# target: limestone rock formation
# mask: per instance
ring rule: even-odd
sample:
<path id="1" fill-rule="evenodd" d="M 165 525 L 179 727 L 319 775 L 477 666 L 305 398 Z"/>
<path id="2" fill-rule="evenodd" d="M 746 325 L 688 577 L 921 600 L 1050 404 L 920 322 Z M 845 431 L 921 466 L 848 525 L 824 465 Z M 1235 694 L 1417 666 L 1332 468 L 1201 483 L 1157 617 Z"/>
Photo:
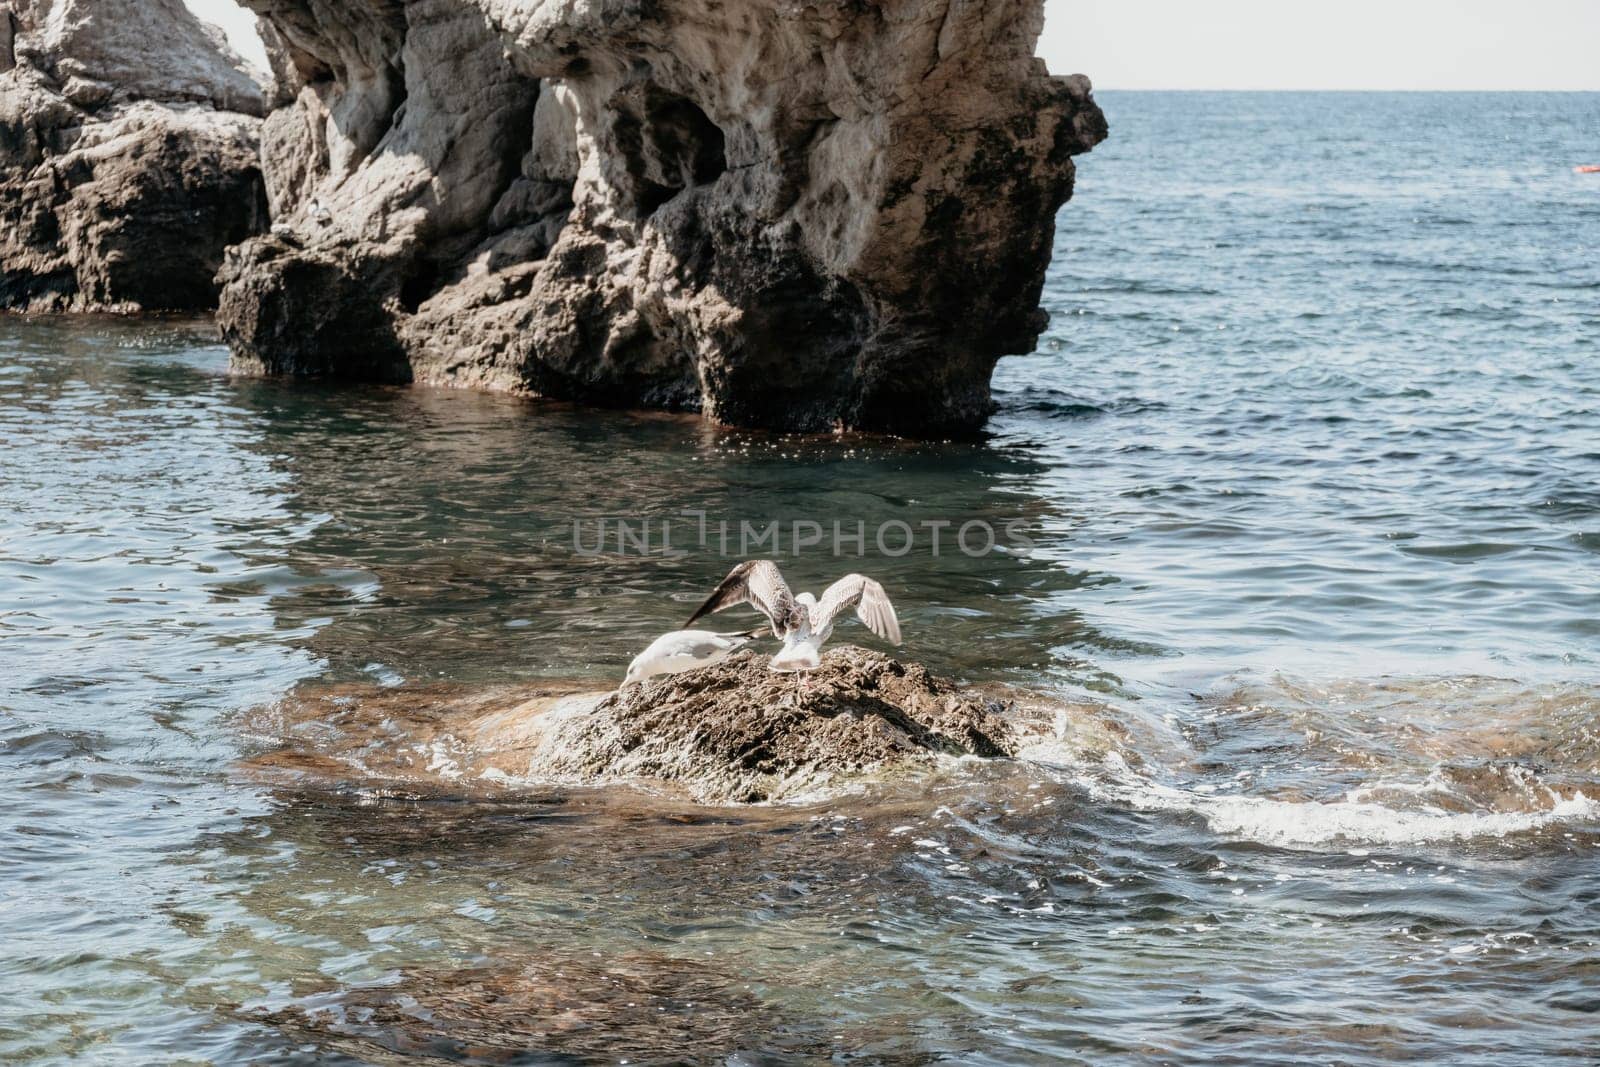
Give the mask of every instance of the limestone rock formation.
<path id="1" fill-rule="evenodd" d="M 244 244 L 224 267 L 221 321 L 241 371 L 473 385 L 607 404 L 699 410 L 720 421 L 807 430 L 852 426 L 930 435 L 975 428 L 989 413 L 989 374 L 1001 354 L 1030 351 L 1046 318 L 1037 305 L 1058 209 L 1072 190 L 1074 156 L 1107 133 L 1083 77 L 1051 78 L 1032 50 L 1042 23 L 1042 0 L 741 0 L 571 0 L 244 0 L 263 17 L 288 104 L 267 119 L 263 159 L 279 232 Z"/>
<path id="2" fill-rule="evenodd" d="M 217 33 L 196 19 L 179 0 L 0 0 L 0 309 L 52 311 L 200 309 L 216 305 L 216 274 L 227 247 L 267 228 L 266 204 L 258 157 L 258 130 L 267 105 L 261 85 Z"/>

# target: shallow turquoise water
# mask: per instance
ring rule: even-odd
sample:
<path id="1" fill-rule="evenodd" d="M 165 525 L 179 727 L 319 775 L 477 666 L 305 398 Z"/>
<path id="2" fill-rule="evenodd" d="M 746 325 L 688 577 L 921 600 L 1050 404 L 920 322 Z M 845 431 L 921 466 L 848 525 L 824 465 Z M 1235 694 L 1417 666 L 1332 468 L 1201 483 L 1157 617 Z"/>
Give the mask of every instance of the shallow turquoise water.
<path id="1" fill-rule="evenodd" d="M 1600 663 L 1599 180 L 1570 173 L 1596 151 L 1600 96 L 1104 94 L 1115 138 L 1083 160 L 1045 295 L 1055 319 L 1037 354 L 1001 364 L 991 436 L 971 445 L 769 438 L 672 417 L 616 415 L 435 390 L 340 390 L 231 379 L 204 323 L 0 320 L 0 914 L 0 1059 L 94 1062 L 385 1062 L 409 1059 L 988 1062 L 1334 1061 L 1587 1062 L 1600 1035 Z M 804 553 L 786 567 L 808 585 L 858 565 L 891 587 L 914 655 L 944 673 L 1047 690 L 1104 706 L 1027 764 L 955 767 L 929 781 L 794 810 L 700 815 L 606 793 L 448 791 L 420 800 L 264 783 L 239 762 L 270 746 L 248 714 L 304 685 L 483 685 L 542 677 L 613 679 L 644 639 L 681 620 L 730 561 L 690 540 L 687 554 L 579 551 L 604 516 L 692 525 L 685 509 L 728 523 L 909 524 L 916 537 L 907 555 Z M 1037 544 L 1031 554 L 965 555 L 947 541 L 964 523 L 1013 521 Z M 951 522 L 937 558 L 925 523 Z"/>

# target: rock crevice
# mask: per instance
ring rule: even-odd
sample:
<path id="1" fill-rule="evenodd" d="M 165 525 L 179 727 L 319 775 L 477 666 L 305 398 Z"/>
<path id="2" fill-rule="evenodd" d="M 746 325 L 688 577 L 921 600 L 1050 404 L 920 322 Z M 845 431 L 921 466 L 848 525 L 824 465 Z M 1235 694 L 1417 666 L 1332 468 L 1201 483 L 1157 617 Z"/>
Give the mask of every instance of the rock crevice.
<path id="1" fill-rule="evenodd" d="M 590 0 L 558 5 L 519 0 L 245 0 L 265 21 L 284 104 L 268 118 L 263 138 L 267 189 L 281 227 L 240 247 L 224 267 L 221 322 L 242 371 L 492 387 L 602 404 L 698 410 L 721 421 L 802 430 L 851 427 L 931 434 L 974 429 L 989 413 L 988 376 L 1001 354 L 1030 351 L 1045 320 L 1037 305 L 1059 206 L 1072 191 L 1072 158 L 1106 135 L 1085 78 L 1051 78 L 1031 52 L 1042 22 L 1041 0 L 889 0 L 880 4 Z"/>

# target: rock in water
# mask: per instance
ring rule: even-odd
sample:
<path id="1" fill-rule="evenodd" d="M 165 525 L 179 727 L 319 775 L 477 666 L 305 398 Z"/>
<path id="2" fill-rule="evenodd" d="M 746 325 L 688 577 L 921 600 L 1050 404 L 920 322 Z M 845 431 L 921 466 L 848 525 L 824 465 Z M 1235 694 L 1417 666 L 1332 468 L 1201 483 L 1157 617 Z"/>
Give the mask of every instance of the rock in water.
<path id="1" fill-rule="evenodd" d="M 827 650 L 820 668 L 799 676 L 775 674 L 767 668 L 768 656 L 746 651 L 712 666 L 627 687 L 585 715 L 566 716 L 543 728 L 526 773 L 533 777 L 577 781 L 607 781 L 642 778 L 678 784 L 699 802 L 722 803 L 793 799 L 855 775 L 924 764 L 941 755 L 1008 756 L 1016 750 L 1016 737 L 999 704 L 932 676 L 920 665 L 906 664 L 855 646 Z"/>
<path id="2" fill-rule="evenodd" d="M 269 220 L 257 151 L 260 117 L 267 107 L 261 86 L 220 38 L 175 0 L 0 0 L 0 309 L 45 311 L 202 309 L 216 305 L 216 273 L 226 247 L 265 229 Z"/>
<path id="3" fill-rule="evenodd" d="M 468 790 L 633 783 L 701 803 L 720 804 L 794 800 L 847 784 L 861 775 L 903 774 L 950 756 L 1011 756 L 1041 728 L 1036 709 L 1010 707 L 911 665 L 850 645 L 827 650 L 820 668 L 805 675 L 777 675 L 767 669 L 768 654 L 745 650 L 715 665 L 655 679 L 610 695 L 550 684 L 494 688 L 343 686 L 300 693 L 249 718 L 253 735 L 282 737 L 282 745 L 251 760 L 257 772 L 347 787 Z"/>
<path id="4" fill-rule="evenodd" d="M 295 233 L 249 241 L 225 266 L 221 320 L 241 371 L 483 386 L 603 404 L 699 410 L 721 421 L 799 430 L 870 428 L 929 435 L 974 429 L 989 414 L 989 376 L 999 355 L 1030 351 L 1047 318 L 1037 306 L 1059 207 L 1072 191 L 1072 157 L 1107 134 L 1084 77 L 1051 78 L 1032 50 L 1042 23 L 1042 0 L 845 2 L 635 0 L 245 0 L 265 20 L 281 83 L 298 95 L 266 122 L 263 158 L 275 214 L 292 217 Z M 329 211 L 320 221 L 305 209 L 315 196 Z"/>

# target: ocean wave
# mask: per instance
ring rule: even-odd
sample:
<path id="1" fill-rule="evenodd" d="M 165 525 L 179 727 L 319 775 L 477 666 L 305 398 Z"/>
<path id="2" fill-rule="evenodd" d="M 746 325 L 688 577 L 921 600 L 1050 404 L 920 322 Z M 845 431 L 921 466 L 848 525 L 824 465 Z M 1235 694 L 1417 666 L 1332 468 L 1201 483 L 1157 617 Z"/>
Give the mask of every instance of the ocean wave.
<path id="1" fill-rule="evenodd" d="M 1565 796 L 1552 789 L 1550 805 L 1543 810 L 1450 811 L 1430 803 L 1414 809 L 1400 808 L 1366 798 L 1377 786 L 1358 787 L 1337 801 L 1294 801 L 1255 796 L 1214 796 L 1158 783 L 1132 770 L 1114 753 L 1104 763 L 1110 779 L 1085 782 L 1092 796 L 1139 810 L 1187 813 L 1201 817 L 1213 833 L 1277 847 L 1317 847 L 1337 844 L 1392 846 L 1457 842 L 1475 838 L 1499 838 L 1558 825 L 1580 824 L 1600 819 L 1600 802 L 1577 789 Z"/>

